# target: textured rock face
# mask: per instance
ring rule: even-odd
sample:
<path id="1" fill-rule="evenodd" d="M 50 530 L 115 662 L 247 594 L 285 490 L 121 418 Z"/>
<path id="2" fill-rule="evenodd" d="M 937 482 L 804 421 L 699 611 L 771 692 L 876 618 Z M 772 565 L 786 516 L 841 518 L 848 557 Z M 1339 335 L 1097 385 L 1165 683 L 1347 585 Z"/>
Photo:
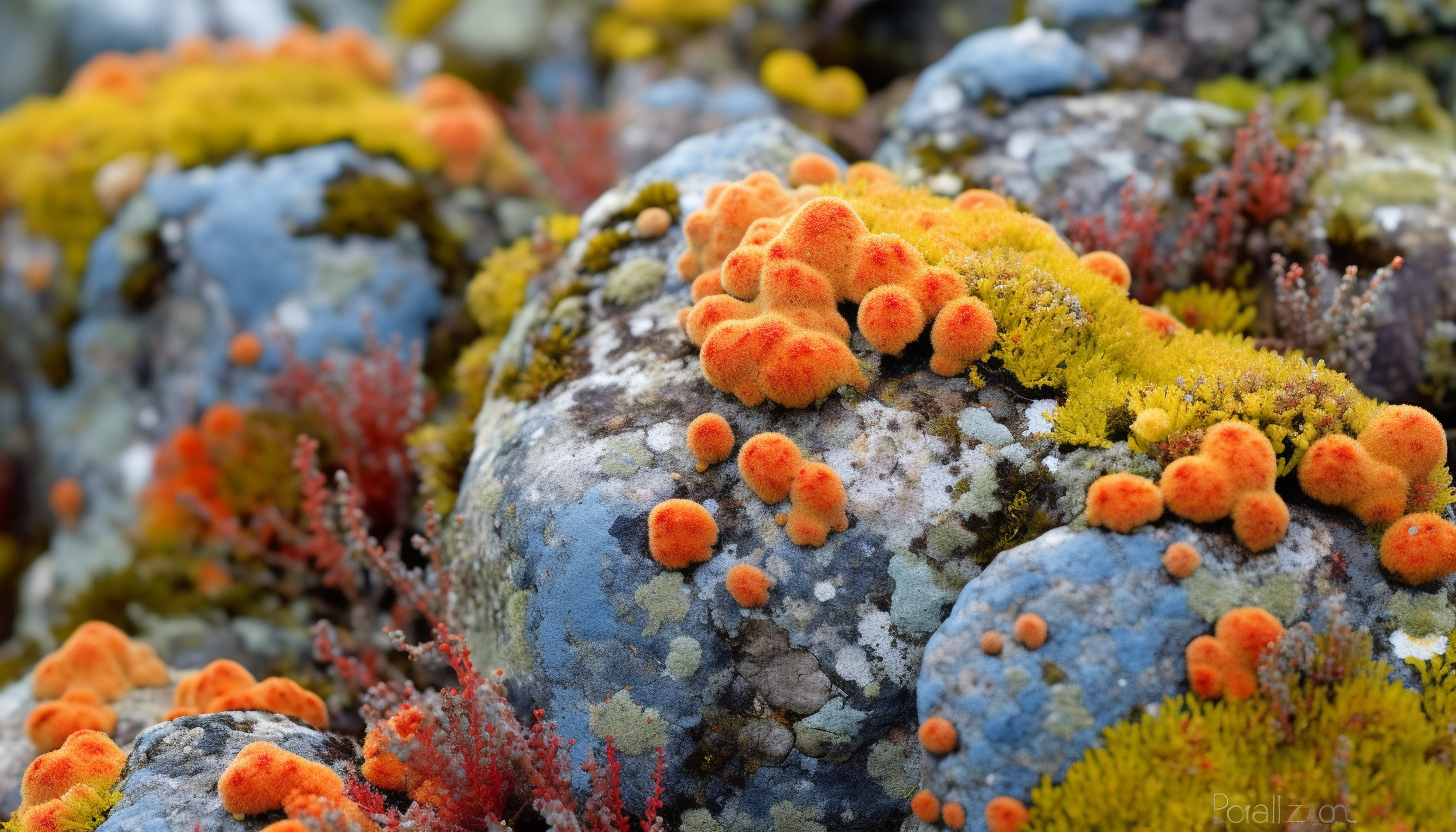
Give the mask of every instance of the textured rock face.
<path id="1" fill-rule="evenodd" d="M 920 718 L 948 717 L 958 730 L 959 746 L 946 756 L 923 753 L 923 786 L 942 799 L 966 806 L 969 830 L 985 831 L 982 809 L 990 799 L 1003 793 L 1022 799 L 1047 775 L 1057 779 L 1099 739 L 1103 729 L 1186 691 L 1185 647 L 1194 637 L 1210 632 L 1216 619 L 1234 606 L 1260 606 L 1288 625 L 1306 619 L 1323 598 L 1343 593 L 1351 625 L 1375 635 L 1376 656 L 1409 674 L 1404 656 L 1427 658 L 1456 622 L 1448 597 L 1455 580 L 1447 579 L 1436 594 L 1394 587 L 1380 572 L 1377 555 L 1363 526 L 1327 511 L 1295 507 L 1288 536 L 1271 553 L 1251 554 L 1220 527 L 1168 522 L 1127 535 L 1076 527 L 1059 529 L 1003 554 L 964 588 L 951 614 L 927 645 L 917 693 Z M 1173 580 L 1158 561 L 1168 544 L 1187 541 L 1202 553 L 1202 566 L 1186 580 Z M 1049 638 L 1038 650 L 1029 650 L 1011 639 L 1012 624 L 1020 613 L 1035 613 L 1047 621 Z M 1001 655 L 986 655 L 979 646 L 982 633 L 1000 631 L 1006 644 Z"/>
<path id="2" fill-rule="evenodd" d="M 181 718 L 155 726 L 139 735 L 117 787 L 126 797 L 98 829 L 107 832 L 191 832 L 198 827 L 205 832 L 242 832 L 259 829 L 283 817 L 282 811 L 238 820 L 223 809 L 216 785 L 222 773 L 245 745 L 264 740 L 305 758 L 329 765 L 342 777 L 357 773 L 358 749 L 350 739 L 320 732 L 291 718 L 259 712 L 226 712 L 219 714 Z"/>

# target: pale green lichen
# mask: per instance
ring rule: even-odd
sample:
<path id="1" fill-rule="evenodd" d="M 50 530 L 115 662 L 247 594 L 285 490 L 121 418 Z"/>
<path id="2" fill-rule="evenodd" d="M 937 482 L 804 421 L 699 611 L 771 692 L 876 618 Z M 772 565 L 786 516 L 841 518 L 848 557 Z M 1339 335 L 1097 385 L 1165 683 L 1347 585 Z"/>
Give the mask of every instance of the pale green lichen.
<path id="1" fill-rule="evenodd" d="M 870 776 L 883 790 L 888 797 L 900 799 L 907 798 L 917 787 L 919 780 L 918 751 L 910 747 L 909 743 L 887 737 L 874 744 L 867 755 L 867 769 Z"/>
<path id="2" fill-rule="evenodd" d="M 1416 638 L 1447 634 L 1456 628 L 1456 611 L 1443 595 L 1396 591 L 1389 607 L 1395 627 Z"/>
<path id="3" fill-rule="evenodd" d="M 801 808 L 788 801 L 781 801 L 770 807 L 770 815 L 772 822 L 772 832 L 827 832 L 826 827 L 819 821 L 822 811 L 820 807 Z"/>
<path id="4" fill-rule="evenodd" d="M 940 626 L 944 605 L 954 602 L 959 593 L 937 586 L 934 572 L 926 562 L 904 554 L 895 554 L 888 566 L 888 572 L 895 584 L 891 600 L 890 613 L 893 623 L 903 633 L 910 636 L 927 635 Z"/>
<path id="5" fill-rule="evenodd" d="M 639 435 L 614 436 L 604 442 L 600 462 L 601 471 L 610 476 L 620 478 L 632 477 L 638 469 L 652 461 L 652 453 Z"/>
<path id="6" fill-rule="evenodd" d="M 1235 607 L 1250 606 L 1262 608 L 1286 623 L 1292 621 L 1299 611 L 1299 601 L 1302 591 L 1302 584 L 1298 577 L 1286 574 L 1273 574 L 1251 579 L 1232 573 L 1217 573 L 1214 569 L 1202 568 L 1182 582 L 1189 607 L 1211 624 L 1224 614 Z"/>
<path id="7" fill-rule="evenodd" d="M 689 636 L 680 636 L 671 640 L 665 662 L 665 666 L 670 676 L 676 680 L 682 681 L 687 679 L 697 672 L 701 662 L 702 652 L 700 642 Z M 684 603 L 684 616 L 686 611 Z M 654 621 L 654 626 L 659 626 Z"/>
<path id="8" fill-rule="evenodd" d="M 599 738 L 612 737 L 619 752 L 630 755 L 641 755 L 666 746 L 668 724 L 657 710 L 649 708 L 644 709 L 632 701 L 630 690 L 622 690 L 613 695 L 606 703 L 590 706 L 589 729 Z"/>
<path id="9" fill-rule="evenodd" d="M 521 589 L 514 592 L 508 597 L 505 609 L 506 628 L 510 636 L 509 647 L 506 654 L 506 659 L 511 671 L 518 674 L 527 674 L 531 672 L 533 662 L 526 633 L 529 604 L 533 593 L 529 590 Z"/>
<path id="10" fill-rule="evenodd" d="M 940 560 L 945 560 L 959 552 L 974 548 L 978 539 L 976 534 L 966 529 L 956 520 L 952 518 L 926 532 L 926 537 L 931 557 Z"/>
<path id="11" fill-rule="evenodd" d="M 953 505 L 953 510 L 964 519 L 985 518 L 1001 509 L 1003 504 L 998 492 L 1000 486 L 993 461 L 985 454 L 979 451 L 971 452 L 968 464 L 969 470 L 957 486 L 961 492 Z"/>
<path id="12" fill-rule="evenodd" d="M 1052 702 L 1047 716 L 1043 722 L 1043 728 L 1051 735 L 1064 741 L 1070 741 L 1080 731 L 1094 727 L 1097 721 L 1082 703 L 1082 689 L 1080 685 L 1062 683 L 1051 686 Z"/>
<path id="13" fill-rule="evenodd" d="M 665 571 L 646 584 L 638 588 L 634 594 L 634 600 L 648 611 L 650 622 L 643 632 L 643 636 L 651 636 L 658 632 L 663 625 L 679 623 L 685 618 L 689 610 L 690 598 L 684 591 L 684 581 L 681 573 L 676 571 Z"/>
<path id="14" fill-rule="evenodd" d="M 681 832 L 724 832 L 724 827 L 716 821 L 707 809 L 691 809 L 683 813 L 680 824 Z"/>
<path id="15" fill-rule="evenodd" d="M 611 272 L 603 288 L 603 295 L 606 300 L 619 305 L 629 305 L 653 296 L 660 291 L 667 272 L 667 264 L 652 258 L 636 258 L 614 268 Z"/>

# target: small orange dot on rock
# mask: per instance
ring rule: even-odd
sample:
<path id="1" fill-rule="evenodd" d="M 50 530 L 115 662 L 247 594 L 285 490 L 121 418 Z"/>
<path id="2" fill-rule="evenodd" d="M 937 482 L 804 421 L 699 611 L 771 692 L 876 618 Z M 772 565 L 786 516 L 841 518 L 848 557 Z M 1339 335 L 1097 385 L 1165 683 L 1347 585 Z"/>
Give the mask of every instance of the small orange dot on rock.
<path id="1" fill-rule="evenodd" d="M 648 517 L 649 550 L 652 557 L 665 567 L 671 569 L 681 569 L 693 563 L 708 561 L 712 556 L 712 546 L 717 543 L 718 528 L 711 514 L 701 504 L 688 500 L 675 498 L 663 501 L 653 508 Z"/>
<path id="2" fill-rule="evenodd" d="M 1184 542 L 1177 542 L 1170 545 L 1165 551 L 1160 561 L 1171 577 L 1179 579 L 1186 578 L 1195 572 L 1201 564 L 1201 557 L 1197 550 L 1189 544 Z"/>
<path id="3" fill-rule="evenodd" d="M 725 460 L 731 455 L 734 443 L 734 434 L 726 419 L 715 413 L 705 413 L 692 420 L 687 429 L 687 447 L 696 459 L 698 472 L 705 471 L 709 466 Z"/>
<path id="4" fill-rule="evenodd" d="M 634 225 L 639 235 L 645 238 L 654 238 L 659 237 L 666 233 L 672 224 L 672 217 L 670 212 L 663 208 L 654 206 L 642 210 L 635 219 Z"/>
<path id="5" fill-rule="evenodd" d="M 1046 641 L 1048 634 L 1047 622 L 1041 616 L 1031 613 L 1024 613 L 1017 618 L 1014 624 L 1013 635 L 1015 639 L 1029 649 L 1034 650 L 1042 646 Z"/>
<path id="6" fill-rule="evenodd" d="M 955 803 L 945 803 L 942 807 L 942 820 L 948 828 L 959 830 L 964 828 L 966 817 L 964 808 L 961 804 Z"/>
<path id="7" fill-rule="evenodd" d="M 958 738 L 957 730 L 949 720 L 943 717 L 931 717 L 922 722 L 918 730 L 918 738 L 922 746 L 929 752 L 933 754 L 947 754 L 955 749 Z"/>
<path id="8" fill-rule="evenodd" d="M 759 607 L 769 603 L 769 593 L 772 583 L 766 574 L 756 567 L 748 564 L 738 564 L 729 569 L 725 582 L 729 593 L 740 606 L 747 607 Z"/>
<path id="9" fill-rule="evenodd" d="M 940 802 L 929 790 L 922 789 L 911 798 L 911 810 L 921 820 L 927 823 L 934 823 L 940 819 Z"/>
<path id="10" fill-rule="evenodd" d="M 241 332 L 234 336 L 229 343 L 228 352 L 229 359 L 234 365 L 245 367 L 255 365 L 261 358 L 264 351 L 264 346 L 260 337 L 252 332 Z"/>
<path id="11" fill-rule="evenodd" d="M 66 528 L 73 527 L 81 515 L 85 502 L 84 490 L 78 480 L 68 477 L 57 480 L 53 485 L 49 494 L 49 505 L 57 520 Z"/>
<path id="12" fill-rule="evenodd" d="M 1005 795 L 993 798 L 986 806 L 985 816 L 988 832 L 1017 832 L 1029 820 L 1029 813 L 1025 805 L 1020 801 Z"/>
<path id="13" fill-rule="evenodd" d="M 980 649 L 985 653 L 989 655 L 997 655 L 1001 653 L 1003 649 L 1003 638 L 1000 633 L 994 630 L 989 630 L 982 634 L 980 641 Z"/>

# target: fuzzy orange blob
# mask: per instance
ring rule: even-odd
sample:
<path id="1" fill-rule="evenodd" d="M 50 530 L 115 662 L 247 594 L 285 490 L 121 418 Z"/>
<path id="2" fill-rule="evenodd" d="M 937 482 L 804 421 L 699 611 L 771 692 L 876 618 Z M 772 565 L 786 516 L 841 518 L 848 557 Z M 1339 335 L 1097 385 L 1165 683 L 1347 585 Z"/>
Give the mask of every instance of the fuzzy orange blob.
<path id="1" fill-rule="evenodd" d="M 957 298 L 946 303 L 937 316 L 931 330 L 931 341 L 934 352 L 930 364 L 931 371 L 944 376 L 957 375 L 967 370 L 971 364 L 986 357 L 995 343 L 998 331 L 989 307 L 977 298 Z"/>
<path id="2" fill-rule="evenodd" d="M 794 192 L 784 188 L 780 180 L 770 172 L 760 171 L 747 176 L 741 182 L 721 182 L 710 187 L 705 195 L 703 207 L 687 216 L 683 227 L 689 250 L 679 260 L 678 266 L 684 280 L 690 281 L 703 272 L 720 266 L 739 244 L 748 228 L 758 219 L 783 217 L 792 213 L 803 202 Z"/>
<path id="3" fill-rule="evenodd" d="M 1004 647 L 1004 643 L 1002 635 L 998 631 L 992 630 L 988 630 L 981 635 L 979 642 L 980 649 L 988 655 L 999 655 L 1002 651 Z"/>
<path id="4" fill-rule="evenodd" d="M 88 689 L 107 702 L 114 701 L 136 686 L 157 686 L 167 684 L 168 670 L 148 645 L 130 640 L 122 631 L 107 623 L 92 620 L 81 625 L 57 651 L 45 657 L 36 665 L 32 682 L 33 695 L 38 699 L 55 699 L 74 689 Z"/>
<path id="5" fill-rule="evenodd" d="M 1290 519 L 1287 504 L 1272 490 L 1247 492 L 1238 498 L 1231 513 L 1235 537 L 1252 551 L 1260 551 L 1271 548 L 1285 537 Z"/>
<path id="6" fill-rule="evenodd" d="M 985 808 L 985 816 L 988 832 L 1017 832 L 1029 821 L 1029 811 L 1022 802 L 1014 798 L 1002 795 L 991 799 Z"/>
<path id="7" fill-rule="evenodd" d="M 731 455 L 735 439 L 731 427 L 723 417 L 715 413 L 705 413 L 692 420 L 687 429 L 687 447 L 696 459 L 698 472 L 705 471 L 709 466 L 725 460 Z"/>
<path id="8" fill-rule="evenodd" d="M 261 358 L 264 352 L 264 345 L 260 337 L 256 333 L 244 331 L 237 334 L 230 340 L 228 350 L 229 361 L 236 366 L 247 367 L 255 365 Z"/>
<path id="9" fill-rule="evenodd" d="M 376 723 L 367 734 L 363 750 L 364 762 L 360 770 L 362 775 L 375 786 L 396 791 L 412 791 L 421 786 L 413 772 L 386 746 L 386 737 L 391 736 L 407 741 L 413 738 L 423 723 L 423 714 L 412 705 L 404 704 L 391 718 Z"/>
<path id="10" fill-rule="evenodd" d="M 1182 542 L 1175 542 L 1166 549 L 1161 558 L 1161 562 L 1168 574 L 1177 579 L 1187 578 L 1195 572 L 1201 565 L 1201 557 L 1198 551 L 1188 543 Z"/>
<path id="11" fill-rule="evenodd" d="M 497 150 L 503 134 L 499 121 L 489 110 L 473 107 L 457 107 L 426 112 L 421 117 L 417 129 L 425 139 L 439 148 L 445 158 L 443 172 L 447 180 L 456 185 L 467 185 L 479 177 L 483 160 Z"/>
<path id="12" fill-rule="evenodd" d="M 1287 530 L 1289 518 L 1287 506 L 1274 490 L 1277 467 L 1273 448 L 1265 434 L 1254 425 L 1227 419 L 1206 430 L 1196 455 L 1176 459 L 1165 468 L 1160 482 L 1165 504 L 1170 511 L 1195 522 L 1208 523 L 1233 515 L 1235 537 L 1254 552 L 1269 548 L 1281 541 Z"/>
<path id="13" fill-rule="evenodd" d="M 651 556 L 663 566 L 670 569 L 681 569 L 691 564 L 709 560 L 713 556 L 712 547 L 717 543 L 718 527 L 711 514 L 700 504 L 690 500 L 674 498 L 663 501 L 651 510 L 648 520 L 649 549 Z"/>
<path id="14" fill-rule="evenodd" d="M 168 713 L 167 720 L 179 715 L 193 715 L 203 713 L 208 704 L 221 697 L 256 684 L 256 679 L 246 668 L 232 660 L 220 659 L 212 662 L 200 671 L 182 678 L 174 690 L 174 709 L 185 709 L 184 713 Z"/>
<path id="15" fill-rule="evenodd" d="M 866 294 L 858 309 L 857 323 L 862 333 L 876 351 L 898 357 L 907 345 L 919 337 L 925 326 L 925 315 L 918 302 L 908 289 L 898 285 L 889 285 L 874 288 Z"/>
<path id="16" fill-rule="evenodd" d="M 1088 525 L 1101 526 L 1125 534 L 1137 527 L 1161 518 L 1164 504 L 1163 494 L 1151 480 L 1126 472 L 1118 472 L 1102 476 L 1089 487 L 1086 513 Z"/>
<path id="17" fill-rule="evenodd" d="M 891 171 L 883 166 L 876 163 L 865 161 L 859 161 L 851 164 L 845 172 L 845 181 L 851 183 L 859 182 L 888 184 L 898 182 L 898 177 Z"/>
<path id="18" fill-rule="evenodd" d="M 1189 685 L 1192 692 L 1204 699 L 1210 699 L 1222 697 L 1224 689 L 1224 679 L 1231 662 L 1227 650 L 1214 636 L 1202 635 L 1195 638 L 1185 649 L 1185 656 Z"/>
<path id="19" fill-rule="evenodd" d="M 964 828 L 966 817 L 965 809 L 961 804 L 952 802 L 944 803 L 941 810 L 942 820 L 948 828 L 959 830 Z"/>
<path id="20" fill-rule="evenodd" d="M 1232 699 L 1244 699 L 1258 691 L 1257 669 L 1260 657 L 1264 650 L 1282 636 L 1284 628 L 1274 616 L 1259 608 L 1244 607 L 1231 610 L 1219 618 L 1213 636 L 1200 636 L 1188 644 L 1185 653 L 1190 689 L 1202 698 L 1226 697 Z"/>
<path id="21" fill-rule="evenodd" d="M 132 56 L 114 52 L 104 52 L 96 55 L 74 73 L 66 88 L 67 95 L 100 93 L 117 96 L 133 103 L 139 103 L 145 98 L 148 88 L 147 73 L 142 63 Z"/>
<path id="22" fill-rule="evenodd" d="M 46 807 L 64 809 L 50 804 L 62 801 L 74 789 L 91 789 L 98 793 L 109 791 L 117 783 L 128 757 L 106 734 L 93 730 L 79 730 L 68 737 L 59 749 L 42 754 L 31 763 L 23 775 L 20 788 L 22 801 L 10 819 L 25 829 L 50 828 L 46 823 L 36 823 L 46 812 Z"/>
<path id="23" fill-rule="evenodd" d="M 1030 650 L 1036 650 L 1044 644 L 1048 636 L 1048 624 L 1041 616 L 1031 613 L 1023 613 L 1016 618 L 1013 627 L 1013 637 Z"/>
<path id="24" fill-rule="evenodd" d="M 713 269 L 702 273 L 692 281 L 691 290 L 692 300 L 696 303 L 710 296 L 725 294 L 720 278 L 720 273 L 718 269 Z M 686 331 L 686 322 L 692 311 L 692 308 L 685 308 L 679 311 L 679 322 Z"/>
<path id="25" fill-rule="evenodd" d="M 1232 510 L 1235 494 L 1223 467 L 1210 458 L 1198 455 L 1176 459 L 1165 468 L 1159 483 L 1167 509 L 1194 522 L 1209 523 L 1227 516 Z"/>
<path id="26" fill-rule="evenodd" d="M 922 722 L 918 730 L 918 739 L 923 748 L 930 753 L 941 755 L 949 753 L 954 750 L 958 742 L 958 733 L 954 725 L 947 719 L 943 717 L 930 717 Z"/>
<path id="27" fill-rule="evenodd" d="M 328 717 L 326 706 L 320 697 L 287 678 L 271 677 L 259 682 L 242 666 L 230 660 L 216 660 L 201 671 L 181 679 L 174 694 L 174 703 L 166 718 L 238 710 L 261 710 L 299 718 L 322 730 L 327 729 Z"/>
<path id="28" fill-rule="evenodd" d="M 1109 251 L 1094 251 L 1083 255 L 1078 259 L 1081 265 L 1105 277 L 1125 293 L 1129 290 L 1131 279 L 1130 269 L 1125 261 L 1118 255 Z"/>
<path id="29" fill-rule="evenodd" d="M 1159 310 L 1146 306 L 1139 305 L 1138 308 L 1142 321 L 1146 327 L 1159 337 L 1167 338 L 1184 329 L 1184 325 L 1175 318 Z"/>
<path id="30" fill-rule="evenodd" d="M 66 477 L 57 480 L 52 486 L 48 496 L 49 508 L 63 528 L 74 528 L 84 510 L 85 502 L 84 490 L 79 481 L 74 478 Z"/>
<path id="31" fill-rule="evenodd" d="M 1274 488 L 1277 470 L 1277 462 L 1271 443 L 1262 431 L 1252 424 L 1230 420 L 1217 423 L 1206 431 L 1199 448 L 1199 455 L 1207 457 L 1222 466 L 1230 485 L 1236 493 L 1251 491 L 1268 491 Z"/>
<path id="32" fill-rule="evenodd" d="M 802 465 L 794 477 L 790 490 L 791 507 L 787 518 L 786 531 L 791 541 L 797 545 L 822 546 L 830 531 L 846 531 L 849 525 L 846 512 L 847 494 L 839 475 L 823 463 L 810 462 Z"/>
<path id="33" fill-rule="evenodd" d="M 911 799 L 911 810 L 918 818 L 926 823 L 936 823 L 940 818 L 940 802 L 930 790 L 921 789 Z"/>
<path id="34" fill-rule="evenodd" d="M 788 182 L 791 187 L 798 187 L 804 185 L 824 185 L 840 181 L 839 167 L 827 157 L 816 153 L 804 153 L 795 157 L 790 163 L 788 170 Z"/>
<path id="35" fill-rule="evenodd" d="M 1365 523 L 1391 523 L 1405 514 L 1411 485 L 1423 483 L 1447 458 L 1447 449 L 1444 430 L 1434 416 L 1420 408 L 1407 405 L 1390 405 L 1376 412 L 1357 439 L 1339 435 L 1326 436 L 1313 443 L 1299 464 L 1298 479 L 1306 494 L 1321 502 L 1346 508 Z"/>
<path id="36" fill-rule="evenodd" d="M 784 434 L 770 432 L 755 435 L 745 442 L 739 452 L 737 462 L 740 474 L 745 482 L 764 502 L 772 504 L 781 502 L 789 497 L 791 486 L 795 477 L 804 463 L 797 445 Z"/>
<path id="37" fill-rule="evenodd" d="M 652 206 L 641 211 L 634 220 L 634 228 L 641 237 L 650 239 L 660 237 L 668 231 L 672 222 L 672 214 L 663 207 Z"/>
<path id="38" fill-rule="evenodd" d="M 59 700 L 43 702 L 36 706 L 26 719 L 25 726 L 27 735 L 38 751 L 45 752 L 60 748 L 67 738 L 78 731 L 91 730 L 109 734 L 116 728 L 117 718 L 115 711 L 105 705 L 95 692 L 85 688 L 78 688 L 66 692 Z"/>
<path id="39" fill-rule="evenodd" d="M 992 208 L 1002 210 L 1007 210 L 1011 209 L 1010 203 L 1003 197 L 993 191 L 982 189 L 968 189 L 955 197 L 951 202 L 954 207 L 964 210 L 972 210 L 980 208 Z"/>
<path id="40" fill-rule="evenodd" d="M 211 444 L 227 443 L 242 432 L 246 422 L 246 417 L 240 409 L 227 402 L 218 402 L 207 409 L 200 419 L 199 428 L 204 438 Z"/>
<path id="41" fill-rule="evenodd" d="M 245 746 L 224 771 L 218 783 L 218 791 L 224 809 L 236 817 L 259 814 L 283 808 L 286 800 L 295 793 L 338 798 L 343 797 L 343 782 L 335 772 L 323 764 L 311 761 L 268 742 L 260 741 Z"/>
<path id="42" fill-rule="evenodd" d="M 425 110 L 449 109 L 459 107 L 481 108 L 486 106 L 484 98 L 472 85 L 456 76 L 445 74 L 435 74 L 423 80 L 413 93 L 414 100 Z"/>
<path id="43" fill-rule="evenodd" d="M 770 598 L 769 591 L 773 582 L 758 568 L 748 564 L 738 564 L 729 569 L 725 583 L 730 596 L 742 607 L 758 607 L 766 605 Z"/>
<path id="44" fill-rule="evenodd" d="M 332 30 L 325 35 L 322 42 L 322 50 L 326 60 L 376 84 L 389 85 L 394 81 L 395 67 L 392 59 L 364 30 L 350 26 L 342 26 Z"/>
<path id="45" fill-rule="evenodd" d="M 1456 527 L 1439 516 L 1431 513 L 1415 513 L 1400 518 L 1387 529 L 1382 538 L 1380 549 L 1380 559 L 1382 566 L 1399 576 L 1406 584 L 1416 585 L 1442 579 L 1456 571 Z"/>
<path id="46" fill-rule="evenodd" d="M 1359 440 L 1373 458 L 1397 468 L 1412 482 L 1422 482 L 1436 468 L 1445 463 L 1447 456 L 1447 443 L 1444 428 L 1432 414 L 1421 408 L 1409 405 L 1388 405 L 1374 415 L 1360 434 Z"/>
<path id="47" fill-rule="evenodd" d="M 1342 435 L 1332 435 L 1321 438 L 1312 444 L 1298 465 L 1297 478 L 1303 491 L 1314 499 L 1330 505 L 1349 506 L 1365 494 L 1368 480 L 1368 469 L 1374 463 L 1363 445 L 1353 438 Z"/>

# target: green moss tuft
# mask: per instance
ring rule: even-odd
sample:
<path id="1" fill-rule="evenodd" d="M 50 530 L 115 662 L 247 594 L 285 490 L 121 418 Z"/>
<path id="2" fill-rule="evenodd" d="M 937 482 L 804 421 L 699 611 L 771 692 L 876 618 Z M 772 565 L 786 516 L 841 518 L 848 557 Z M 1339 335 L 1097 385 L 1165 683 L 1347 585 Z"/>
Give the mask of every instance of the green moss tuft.
<path id="1" fill-rule="evenodd" d="M 581 264 L 584 270 L 591 273 L 605 272 L 613 266 L 613 254 L 630 243 L 633 239 L 632 232 L 606 229 L 599 232 L 590 239 L 582 256 Z"/>
<path id="2" fill-rule="evenodd" d="M 645 185 L 628 205 L 608 218 L 607 224 L 612 225 L 620 222 L 633 220 L 643 211 L 649 208 L 658 207 L 668 211 L 675 218 L 680 215 L 680 195 L 676 184 L 670 181 L 660 181 Z"/>

